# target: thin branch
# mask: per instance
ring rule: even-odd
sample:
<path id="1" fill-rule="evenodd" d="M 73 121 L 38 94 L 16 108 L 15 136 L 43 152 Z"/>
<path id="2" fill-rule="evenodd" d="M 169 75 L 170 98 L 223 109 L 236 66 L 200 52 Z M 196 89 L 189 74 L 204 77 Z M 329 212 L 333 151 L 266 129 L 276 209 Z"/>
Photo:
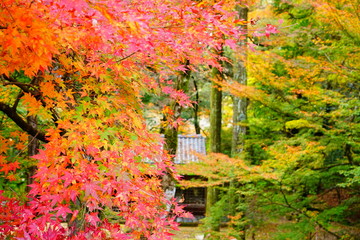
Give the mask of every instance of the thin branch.
<path id="1" fill-rule="evenodd" d="M 7 76 L 4 74 L 0 76 L 2 77 L 2 78 L 8 81 L 8 83 L 2 83 L 5 85 L 12 84 L 17 86 L 22 90 L 27 93 L 32 93 L 30 94 L 36 95 L 28 88 L 32 86 L 33 85 L 19 82 L 15 79 L 9 76 Z"/>
<path id="2" fill-rule="evenodd" d="M 331 64 L 339 69 L 346 68 L 346 69 L 351 70 L 359 71 L 360 69 L 352 67 L 348 67 L 344 65 L 344 63 L 346 59 L 344 59 L 343 63 L 340 64 L 340 66 L 333 61 L 329 56 L 328 54 L 324 53 L 324 55 Z"/>
<path id="3" fill-rule="evenodd" d="M 21 149 L 15 157 L 15 158 L 19 156 L 23 151 L 24 153 L 24 150 L 28 148 L 32 142 L 36 139 L 36 136 L 32 138 L 30 142 L 28 142 L 28 144 Z"/>
<path id="4" fill-rule="evenodd" d="M 32 87 L 34 87 L 32 85 L 27 83 L 15 82 L 16 81 L 12 82 L 13 81 L 10 82 L 6 82 L 2 84 L 6 86 L 7 85 L 25 86 Z"/>
<path id="5" fill-rule="evenodd" d="M 350 162 L 348 163 L 343 163 L 335 164 L 323 167 L 317 168 L 312 168 L 312 170 L 325 170 L 335 167 L 339 166 L 354 165 L 351 161 L 351 164 Z"/>
<path id="6" fill-rule="evenodd" d="M 287 205 L 293 209 L 298 211 L 298 210 L 292 207 L 291 206 L 289 203 L 285 194 L 282 187 L 282 179 L 281 179 L 279 188 L 281 193 L 283 196 L 284 200 L 286 204 Z"/>
<path id="7" fill-rule="evenodd" d="M 272 202 L 274 204 L 279 205 L 292 209 L 298 213 L 303 215 L 307 218 L 309 219 L 313 219 L 316 224 L 322 229 L 331 235 L 332 235 L 338 239 L 342 238 L 341 237 L 335 233 L 329 230 L 321 223 L 317 220 L 315 220 L 310 216 L 305 212 L 307 211 L 303 211 L 294 207 L 289 203 L 287 198 L 282 188 L 282 183 L 280 180 L 280 184 L 279 188 L 282 195 L 284 199 L 285 203 L 285 204 L 280 203 Z"/>
<path id="8" fill-rule="evenodd" d="M 2 84 L 6 85 L 8 85 L 12 84 L 18 86 L 23 92 L 28 93 L 35 97 L 35 98 L 41 102 L 43 107 L 46 107 L 46 103 L 42 97 L 41 96 L 41 92 L 38 90 L 30 90 L 30 87 L 34 87 L 38 85 L 35 83 L 39 80 L 36 78 L 34 78 L 30 84 L 28 83 L 23 83 L 19 82 L 15 79 L 11 77 L 9 77 L 3 74 L 1 77 L 9 82 L 5 83 Z M 51 113 L 53 118 L 53 121 L 56 123 L 58 121 L 59 117 L 55 109 L 51 108 L 50 109 Z M 16 108 L 20 98 L 23 96 L 23 93 L 20 93 L 13 107 L 14 109 Z"/>
<path id="9" fill-rule="evenodd" d="M 196 134 L 200 134 L 201 129 L 199 123 L 198 115 L 199 109 L 199 93 L 196 79 L 194 78 L 193 77 L 193 82 L 195 90 L 195 95 L 196 99 L 194 105 L 193 103 L 194 117 L 194 125 Z"/>
<path id="10" fill-rule="evenodd" d="M 138 52 L 137 50 L 136 52 L 134 52 L 125 57 L 122 58 L 116 61 L 118 63 L 122 61 L 127 59 L 128 58 L 129 58 Z"/>
<path id="11" fill-rule="evenodd" d="M 16 110 L 4 103 L 0 102 L 0 111 L 2 111 L 4 113 L 11 119 L 23 130 L 35 138 L 36 138 L 41 141 L 47 143 L 50 141 L 46 139 L 46 137 L 45 133 L 40 131 L 37 129 L 33 127 L 24 120 L 21 116 L 17 114 Z"/>
<path id="12" fill-rule="evenodd" d="M 24 94 L 23 91 L 20 91 L 12 107 L 14 110 L 15 112 L 18 105 L 18 103 L 19 103 L 21 98 Z"/>
<path id="13" fill-rule="evenodd" d="M 3 5 L 4 9 L 5 8 L 9 15 L 12 19 L 15 23 L 15 20 L 10 11 L 6 5 Z"/>
<path id="14" fill-rule="evenodd" d="M 153 26 L 149 28 L 153 29 L 157 29 L 161 28 L 159 29 L 164 28 L 162 29 L 169 28 L 180 28 L 185 27 L 185 25 L 179 24 L 178 25 L 174 25 L 160 26 Z M 191 26 L 195 25 L 193 24 L 189 25 Z"/>

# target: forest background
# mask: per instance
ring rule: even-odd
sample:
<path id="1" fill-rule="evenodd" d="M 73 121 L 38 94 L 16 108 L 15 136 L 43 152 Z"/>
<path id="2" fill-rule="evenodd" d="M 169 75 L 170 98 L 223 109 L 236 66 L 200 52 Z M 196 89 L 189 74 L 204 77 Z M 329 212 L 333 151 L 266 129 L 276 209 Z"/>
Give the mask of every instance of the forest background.
<path id="1" fill-rule="evenodd" d="M 179 180 L 182 186 L 208 186 L 208 212 L 204 223 L 209 239 L 236 239 L 255 238 L 261 229 L 270 228 L 268 239 L 314 239 L 324 235 L 326 239 L 359 239 L 359 184 L 360 180 L 359 137 L 359 56 L 360 30 L 359 1 L 308 0 L 288 1 L 221 1 L 106 1 L 23 1 L 8 0 L 0 2 L 1 123 L 0 149 L 1 195 L 0 236 L 9 239 L 171 239 L 170 228 L 176 229 L 175 216 L 187 216 L 174 201 L 163 194 Z M 176 150 L 176 134 L 192 132 L 190 123 L 194 123 L 195 132 L 205 134 L 209 139 L 209 156 L 201 156 L 202 163 L 174 168 L 171 159 Z M 199 175 L 208 180 L 203 182 L 181 181 L 174 172 Z M 208 129 L 202 127 L 200 119 L 210 118 Z M 159 133 L 165 134 L 165 154 Z M 219 231 L 224 220 L 228 225 L 226 231 Z M 157 124 L 150 123 L 156 118 L 161 118 Z M 118 218 L 126 222 L 121 227 Z M 152 159 L 149 165 L 144 159 Z"/>

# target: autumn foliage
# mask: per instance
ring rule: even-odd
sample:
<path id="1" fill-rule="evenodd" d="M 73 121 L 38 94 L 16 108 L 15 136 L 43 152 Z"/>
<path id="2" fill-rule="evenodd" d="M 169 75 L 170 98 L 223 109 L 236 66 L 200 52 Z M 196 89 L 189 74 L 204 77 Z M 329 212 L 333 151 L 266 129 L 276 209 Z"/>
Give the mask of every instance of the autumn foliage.
<path id="1" fill-rule="evenodd" d="M 100 1 L 84 0 L 41 0 L 37 1 L 15 0 L 1 0 L 0 5 L 0 70 L 1 92 L 0 101 L 1 119 L 0 154 L 0 172 L 4 186 L 0 196 L 0 237 L 23 239 L 141 239 L 167 239 L 169 230 L 176 227 L 174 217 L 182 212 L 181 208 L 175 207 L 170 215 L 166 208 L 167 203 L 160 185 L 160 176 L 173 168 L 168 156 L 163 152 L 159 136 L 148 132 L 143 120 L 141 97 L 147 90 L 155 93 L 166 92 L 182 104 L 188 104 L 187 95 L 174 91 L 169 77 L 185 70 L 183 65 L 186 59 L 190 68 L 200 64 L 219 68 L 218 57 L 208 49 L 220 49 L 224 44 L 233 45 L 241 34 L 232 11 L 234 3 L 181 0 Z M 115 209 L 118 218 L 126 222 L 121 228 L 118 222 L 106 219 L 104 212 Z M 42 142 L 38 154 L 28 157 L 26 148 L 38 141 Z M 32 178 L 28 193 L 24 197 L 26 180 Z M 35 167 L 35 175 L 29 175 Z"/>
<path id="2" fill-rule="evenodd" d="M 359 1 L 307 0 L 276 0 L 266 6 L 250 9 L 249 18 L 258 19 L 257 25 L 279 22 L 278 34 L 268 37 L 250 36 L 249 41 L 253 43 L 254 51 L 249 51 L 246 58 L 248 79 L 248 85 L 237 83 L 230 77 L 228 82 L 224 81 L 220 82 L 223 89 L 234 95 L 248 100 L 247 117 L 239 124 L 248 131 L 244 137 L 244 145 L 240 157 L 232 159 L 223 155 L 215 154 L 205 157 L 203 162 L 187 166 L 181 166 L 180 172 L 203 176 L 208 182 L 182 180 L 186 186 L 212 185 L 217 187 L 219 193 L 209 218 L 205 218 L 208 226 L 219 226 L 222 221 L 227 221 L 229 227 L 219 232 L 211 232 L 214 239 L 359 239 L 359 209 L 360 205 L 359 190 L 360 179 L 359 116 L 359 50 L 360 34 Z M 229 127 L 224 124 L 223 129 L 225 134 Z M 253 26 L 249 24 L 249 31 L 254 31 Z M 229 134 L 222 137 L 229 141 Z"/>

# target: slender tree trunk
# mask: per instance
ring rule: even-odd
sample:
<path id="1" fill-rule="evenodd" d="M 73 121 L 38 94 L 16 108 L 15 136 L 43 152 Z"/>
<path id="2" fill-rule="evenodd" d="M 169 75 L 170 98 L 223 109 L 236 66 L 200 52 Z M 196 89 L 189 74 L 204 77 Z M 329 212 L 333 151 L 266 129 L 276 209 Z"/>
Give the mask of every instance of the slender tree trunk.
<path id="1" fill-rule="evenodd" d="M 244 98 L 240 98 L 236 96 L 233 96 L 233 128 L 231 150 L 231 157 L 238 157 L 242 155 L 244 151 L 245 145 L 245 138 L 247 134 L 247 127 L 245 123 L 247 119 L 247 113 L 248 99 Z M 238 82 L 244 85 L 247 85 L 247 72 L 246 68 L 247 48 L 247 38 L 246 38 L 238 43 L 242 48 L 242 56 L 234 56 L 234 62 L 232 71 L 233 73 L 233 80 Z M 228 191 L 229 196 L 230 214 L 235 215 L 236 213 L 236 206 L 240 201 L 244 201 L 244 199 L 241 199 L 236 192 L 239 186 L 239 182 L 233 179 L 230 183 L 229 193 Z M 247 6 L 237 6 L 238 18 L 245 21 L 248 21 L 248 11 L 249 11 Z M 241 239 L 246 239 L 246 227 L 242 228 L 244 229 L 240 229 L 244 232 Z M 243 28 L 246 32 L 248 27 L 244 24 Z"/>
<path id="2" fill-rule="evenodd" d="M 222 111 L 222 94 L 221 87 L 217 84 L 213 82 L 212 85 L 211 94 L 210 105 L 210 151 L 214 153 L 220 153 L 221 151 L 221 133 Z M 221 81 L 222 79 L 222 75 L 219 71 L 219 70 L 214 68 L 212 73 L 214 78 Z"/>
<path id="3" fill-rule="evenodd" d="M 200 134 L 201 129 L 200 128 L 198 113 L 199 113 L 199 93 L 196 79 L 193 79 L 194 86 L 195 92 L 196 96 L 195 94 L 194 112 L 194 126 L 196 134 Z"/>
<path id="4" fill-rule="evenodd" d="M 178 138 L 177 136 L 178 134 L 178 129 L 174 127 L 170 126 L 166 126 L 165 130 L 164 131 L 165 144 L 164 148 L 170 155 L 175 156 L 176 154 Z M 176 185 L 175 180 L 173 177 L 173 172 L 168 169 L 165 175 L 163 175 L 161 184 L 165 194 L 165 196 L 167 200 L 171 200 L 175 195 L 176 189 Z M 170 211 L 171 205 L 167 204 L 167 210 Z M 174 156 L 172 160 L 173 162 L 174 160 Z"/>
<path id="5" fill-rule="evenodd" d="M 233 125 L 232 144 L 231 153 L 232 157 L 238 156 L 244 151 L 245 137 L 247 133 L 247 126 L 244 125 L 247 119 L 247 112 L 248 100 L 245 98 L 241 98 L 234 96 L 233 99 Z M 244 85 L 247 85 L 247 75 L 246 64 L 247 50 L 246 43 L 247 39 L 246 38 L 238 44 L 243 47 L 243 56 L 239 57 L 235 56 L 233 71 L 233 80 L 238 82 Z M 238 6 L 239 19 L 248 20 L 248 8 L 244 7 Z M 247 31 L 247 26 L 244 24 L 244 30 Z"/>
<path id="6" fill-rule="evenodd" d="M 30 136 L 29 134 L 28 141 L 28 157 L 34 156 L 34 155 L 38 154 L 40 145 L 40 143 L 36 136 Z M 30 189 L 29 185 L 33 183 L 33 177 L 36 171 L 37 170 L 35 165 L 29 167 L 26 172 L 27 176 L 27 185 L 26 189 L 29 193 Z M 28 125 L 29 125 L 34 129 L 38 129 L 38 125 L 37 118 L 36 116 L 28 116 L 27 119 Z M 37 76 L 33 78 L 31 83 L 36 86 L 39 84 L 43 76 L 43 75 L 40 71 Z"/>
<path id="7" fill-rule="evenodd" d="M 28 140 L 28 157 L 30 157 L 35 155 L 39 152 L 38 151 L 40 144 L 38 139 L 34 137 L 29 135 Z M 31 191 L 29 185 L 33 183 L 33 177 L 36 171 L 36 166 L 29 166 L 26 172 L 27 176 L 27 192 Z M 28 124 L 35 129 L 37 129 L 37 120 L 35 116 L 28 116 L 27 119 Z"/>
<path id="8" fill-rule="evenodd" d="M 222 111 L 222 94 L 221 87 L 217 83 L 213 82 L 212 84 L 210 104 L 210 152 L 217 153 L 221 152 L 221 133 Z M 216 231 L 220 231 L 220 224 L 221 219 L 216 219 L 212 216 L 211 211 L 212 208 L 217 201 L 218 191 L 215 186 L 207 187 L 206 204 L 206 217 L 212 218 L 211 230 Z M 217 81 L 221 81 L 223 78 L 222 74 L 220 73 L 218 69 L 214 68 L 212 72 L 212 77 L 216 79 Z"/>

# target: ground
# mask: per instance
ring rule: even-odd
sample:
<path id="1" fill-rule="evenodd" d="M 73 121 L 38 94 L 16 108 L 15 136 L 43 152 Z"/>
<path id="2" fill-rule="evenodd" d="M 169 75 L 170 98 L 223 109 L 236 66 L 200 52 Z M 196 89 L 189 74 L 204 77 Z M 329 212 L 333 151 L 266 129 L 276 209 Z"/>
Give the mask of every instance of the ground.
<path id="1" fill-rule="evenodd" d="M 199 240 L 203 239 L 203 235 L 204 235 L 200 228 L 196 227 L 180 227 L 180 231 L 177 231 L 173 233 L 175 234 L 173 238 L 175 240 Z"/>

